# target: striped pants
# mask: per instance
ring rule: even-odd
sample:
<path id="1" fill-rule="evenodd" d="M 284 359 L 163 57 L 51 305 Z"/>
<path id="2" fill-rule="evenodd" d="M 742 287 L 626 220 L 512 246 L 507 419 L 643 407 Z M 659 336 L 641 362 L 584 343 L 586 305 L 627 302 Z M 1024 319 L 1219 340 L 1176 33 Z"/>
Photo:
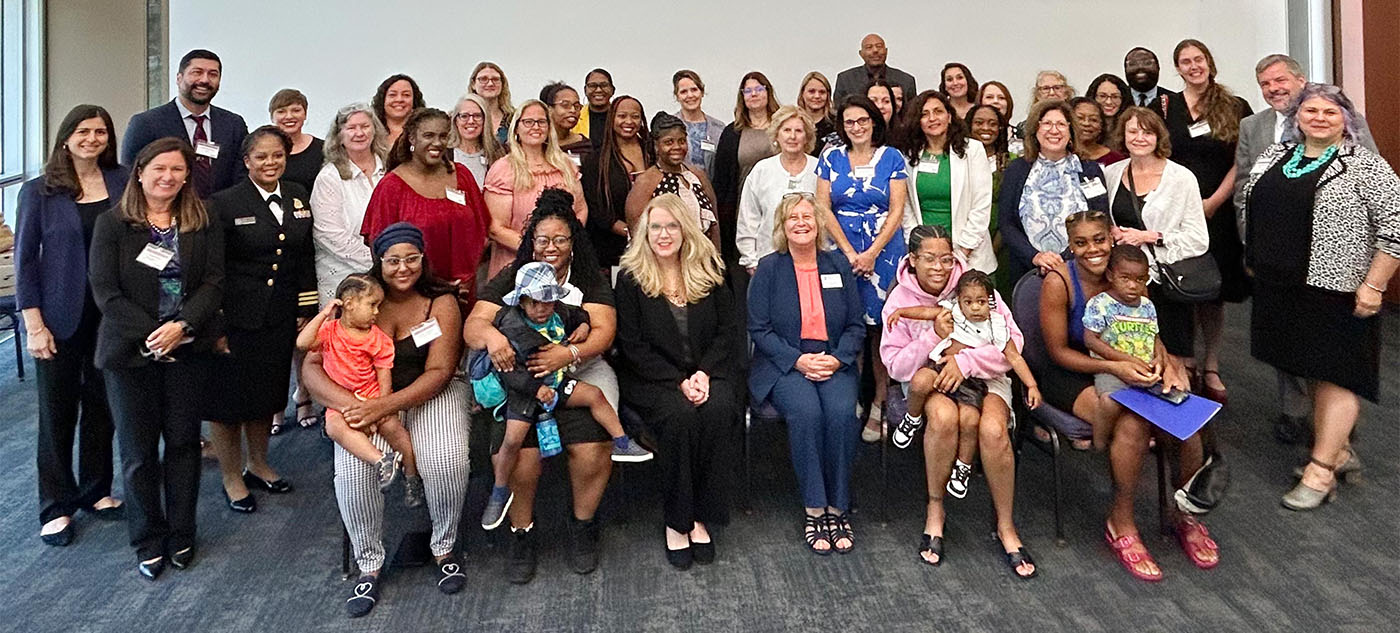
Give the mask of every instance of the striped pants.
<path id="1" fill-rule="evenodd" d="M 430 549 L 436 557 L 453 551 L 468 486 L 469 466 L 468 444 L 471 401 L 469 385 L 457 378 L 450 380 L 440 393 L 425 403 L 405 412 L 403 420 L 410 435 L 420 474 L 424 481 L 426 500 L 432 526 Z M 335 449 L 335 488 L 341 516 L 351 540 L 357 565 L 363 574 L 378 571 L 384 563 L 385 553 L 383 542 L 384 496 L 379 489 L 377 467 L 362 461 L 336 444 Z M 376 435 L 371 439 L 380 450 L 388 450 L 388 444 L 381 436 Z"/>

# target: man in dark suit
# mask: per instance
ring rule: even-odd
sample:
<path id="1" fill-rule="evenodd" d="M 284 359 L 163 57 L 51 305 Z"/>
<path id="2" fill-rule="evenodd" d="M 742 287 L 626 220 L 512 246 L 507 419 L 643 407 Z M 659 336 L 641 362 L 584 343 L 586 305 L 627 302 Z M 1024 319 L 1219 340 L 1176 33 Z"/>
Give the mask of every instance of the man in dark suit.
<path id="1" fill-rule="evenodd" d="M 1236 154 L 1236 173 L 1234 197 L 1236 209 L 1245 209 L 1244 189 L 1252 174 L 1256 162 L 1269 146 L 1286 139 L 1288 119 L 1287 110 L 1306 85 L 1307 78 L 1298 62 L 1287 55 L 1275 54 L 1264 57 L 1256 66 L 1256 78 L 1263 97 L 1270 107 L 1241 120 Z M 1310 419 L 1313 407 L 1306 380 L 1277 371 L 1280 414 L 1275 420 L 1273 432 L 1277 440 L 1286 444 L 1305 444 L 1311 424 Z M 1356 142 L 1373 152 L 1377 150 L 1365 120 L 1358 113 Z"/>
<path id="2" fill-rule="evenodd" d="M 1149 107 L 1155 110 L 1165 118 L 1162 96 L 1175 94 L 1174 92 L 1159 86 L 1160 67 L 1158 59 L 1154 52 L 1144 47 L 1135 47 L 1126 54 L 1124 60 L 1124 77 L 1130 88 L 1130 105 Z"/>
<path id="3" fill-rule="evenodd" d="M 863 38 L 859 54 L 865 64 L 838 73 L 833 98 L 838 104 L 845 95 L 856 94 L 864 95 L 867 87 L 875 80 L 883 80 L 893 85 L 902 87 L 903 95 L 909 98 L 917 94 L 915 80 L 913 76 L 901 70 L 886 65 L 887 51 L 884 39 L 877 34 L 868 34 Z"/>
<path id="4" fill-rule="evenodd" d="M 128 124 L 121 152 L 121 164 L 130 165 L 139 151 L 154 140 L 165 137 L 183 138 L 195 148 L 197 157 L 191 169 L 196 190 L 201 199 L 207 199 L 214 193 L 235 184 L 243 177 L 244 167 L 239 155 L 247 128 L 242 116 L 211 105 L 212 100 L 219 90 L 222 66 L 219 57 L 209 50 L 196 49 L 189 52 L 181 59 L 176 78 L 179 95 L 169 103 L 134 115 Z"/>

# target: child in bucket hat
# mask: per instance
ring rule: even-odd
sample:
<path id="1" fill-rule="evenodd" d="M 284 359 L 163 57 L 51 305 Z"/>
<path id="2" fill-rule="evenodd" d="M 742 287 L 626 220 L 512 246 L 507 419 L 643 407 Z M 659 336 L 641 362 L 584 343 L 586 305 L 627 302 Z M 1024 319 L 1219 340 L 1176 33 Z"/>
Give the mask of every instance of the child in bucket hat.
<path id="1" fill-rule="evenodd" d="M 558 282 L 554 268 L 546 262 L 534 262 L 521 267 L 516 274 L 515 288 L 502 299 L 506 305 L 497 314 L 492 323 L 510 343 L 515 353 L 514 367 L 509 371 L 493 370 L 505 390 L 505 437 L 493 459 L 495 483 L 482 520 L 483 529 L 494 529 L 502 523 L 513 497 L 507 485 L 527 433 L 542 417 L 561 407 L 589 409 L 591 415 L 614 439 L 612 459 L 619 462 L 640 462 L 652 459 L 653 455 L 632 441 L 623 430 L 617 413 L 596 386 L 576 379 L 564 368 L 542 377 L 536 377 L 526 367 L 528 358 L 540 348 L 551 344 L 568 345 L 586 340 L 590 329 L 587 312 L 559 301 L 568 294 L 568 288 Z M 476 365 L 477 358 L 468 361 Z"/>

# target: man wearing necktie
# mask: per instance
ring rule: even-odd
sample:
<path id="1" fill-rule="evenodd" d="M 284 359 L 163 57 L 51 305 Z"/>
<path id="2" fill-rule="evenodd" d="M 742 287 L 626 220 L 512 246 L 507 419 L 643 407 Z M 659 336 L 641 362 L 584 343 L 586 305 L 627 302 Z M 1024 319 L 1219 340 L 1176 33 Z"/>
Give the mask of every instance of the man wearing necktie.
<path id="1" fill-rule="evenodd" d="M 1152 108 L 1165 118 L 1164 101 L 1163 96 L 1175 93 L 1159 86 L 1160 65 L 1157 56 L 1149 49 L 1142 47 L 1135 47 L 1126 54 L 1124 60 L 1124 76 L 1131 92 L 1131 102 L 1139 106 Z"/>

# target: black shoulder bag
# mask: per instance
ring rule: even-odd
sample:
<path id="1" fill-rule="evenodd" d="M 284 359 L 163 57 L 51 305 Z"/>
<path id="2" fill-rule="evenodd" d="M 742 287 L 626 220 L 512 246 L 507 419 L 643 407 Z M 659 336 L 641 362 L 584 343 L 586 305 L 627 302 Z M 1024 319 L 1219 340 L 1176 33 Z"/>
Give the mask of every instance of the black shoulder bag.
<path id="1" fill-rule="evenodd" d="M 1222 280 L 1218 266 L 1213 257 L 1208 253 L 1188 258 L 1169 264 L 1163 262 L 1157 255 L 1153 245 L 1147 244 L 1148 248 L 1152 253 L 1159 283 L 1158 292 L 1168 300 L 1175 303 L 1195 304 L 1213 301 L 1219 298 Z M 1131 165 L 1126 167 L 1133 209 L 1141 221 L 1142 213 L 1141 203 L 1138 198 Z"/>

